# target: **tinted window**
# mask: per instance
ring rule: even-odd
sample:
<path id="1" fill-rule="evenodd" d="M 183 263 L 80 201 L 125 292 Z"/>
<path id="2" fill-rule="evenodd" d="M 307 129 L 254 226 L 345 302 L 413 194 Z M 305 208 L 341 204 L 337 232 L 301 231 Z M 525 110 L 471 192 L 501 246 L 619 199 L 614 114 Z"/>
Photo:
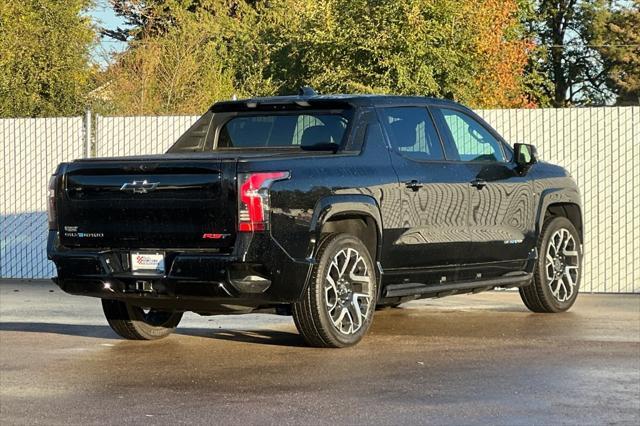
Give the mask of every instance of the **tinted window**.
<path id="1" fill-rule="evenodd" d="M 201 151 L 204 147 L 212 119 L 212 112 L 208 111 L 193 124 L 176 142 L 167 152 L 194 151 Z"/>
<path id="2" fill-rule="evenodd" d="M 437 118 L 445 136 L 445 144 L 450 144 L 447 147 L 447 156 L 452 159 L 456 159 L 464 161 L 484 161 L 486 162 L 505 161 L 504 155 L 499 141 L 482 125 L 477 121 L 468 115 L 459 111 L 441 108 L 435 108 L 434 113 Z"/>
<path id="3" fill-rule="evenodd" d="M 365 138 L 365 144 L 368 146 L 378 146 L 382 147 L 385 146 L 384 138 L 380 124 L 376 122 L 377 123 L 372 123 L 367 126 Z"/>
<path id="4" fill-rule="evenodd" d="M 220 131 L 217 148 L 275 147 L 307 146 L 321 144 L 340 144 L 344 136 L 348 121 L 345 117 L 335 114 L 288 113 L 290 114 L 280 114 L 242 115 L 231 119 L 224 124 Z"/>
<path id="5" fill-rule="evenodd" d="M 385 108 L 381 110 L 384 118 L 384 123 L 390 136 L 392 146 L 404 155 L 411 158 L 419 160 L 440 160 L 444 158 L 439 138 L 434 125 L 426 108 L 414 107 L 401 107 L 397 108 Z"/>

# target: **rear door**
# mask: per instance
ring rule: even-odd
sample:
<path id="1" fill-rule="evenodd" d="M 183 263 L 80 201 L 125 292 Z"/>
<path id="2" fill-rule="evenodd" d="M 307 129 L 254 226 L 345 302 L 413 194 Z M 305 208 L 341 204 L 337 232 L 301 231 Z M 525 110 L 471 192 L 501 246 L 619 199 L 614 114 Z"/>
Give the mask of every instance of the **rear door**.
<path id="1" fill-rule="evenodd" d="M 469 240 L 467 225 L 469 194 L 466 181 L 460 179 L 460 174 L 457 169 L 462 166 L 445 161 L 442 145 L 427 107 L 381 107 L 379 114 L 391 146 L 391 160 L 400 182 L 399 188 L 401 201 L 401 228 L 396 230 L 396 235 L 386 239 L 385 244 L 393 269 L 385 268 L 385 274 L 398 274 L 413 282 L 430 284 L 455 281 L 457 265 L 462 261 L 461 256 L 468 246 Z"/>
<path id="2" fill-rule="evenodd" d="M 478 118 L 461 109 L 437 107 L 431 109 L 443 137 L 447 156 L 451 163 L 459 166 L 458 170 L 466 181 L 469 194 L 470 206 L 468 218 L 471 241 L 465 256 L 465 263 L 479 265 L 467 268 L 460 274 L 467 278 L 488 278 L 509 272 L 523 269 L 526 259 L 533 255 L 531 251 L 534 234 L 534 200 L 530 181 L 517 173 L 515 165 L 508 156 L 511 154 L 496 134 Z"/>

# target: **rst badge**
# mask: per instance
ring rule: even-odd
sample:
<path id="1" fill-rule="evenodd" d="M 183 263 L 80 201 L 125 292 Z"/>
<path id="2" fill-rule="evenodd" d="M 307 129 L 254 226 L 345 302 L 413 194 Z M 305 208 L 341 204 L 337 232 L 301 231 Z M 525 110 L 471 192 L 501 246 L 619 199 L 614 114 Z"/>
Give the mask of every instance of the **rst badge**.
<path id="1" fill-rule="evenodd" d="M 217 240 L 226 238 L 230 236 L 230 234 L 226 233 L 204 233 L 202 236 L 203 239 L 212 239 Z"/>

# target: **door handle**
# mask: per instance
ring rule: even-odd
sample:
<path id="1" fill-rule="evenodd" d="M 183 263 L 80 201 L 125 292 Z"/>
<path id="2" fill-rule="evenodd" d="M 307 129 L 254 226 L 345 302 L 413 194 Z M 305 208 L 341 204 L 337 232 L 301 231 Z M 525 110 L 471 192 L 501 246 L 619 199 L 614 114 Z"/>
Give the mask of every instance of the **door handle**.
<path id="1" fill-rule="evenodd" d="M 470 184 L 471 186 L 475 187 L 480 190 L 484 188 L 487 184 L 488 183 L 484 180 L 480 179 L 476 179 L 470 182 Z"/>
<path id="2" fill-rule="evenodd" d="M 420 183 L 420 182 L 414 179 L 405 183 L 406 187 L 416 192 L 424 185 Z"/>

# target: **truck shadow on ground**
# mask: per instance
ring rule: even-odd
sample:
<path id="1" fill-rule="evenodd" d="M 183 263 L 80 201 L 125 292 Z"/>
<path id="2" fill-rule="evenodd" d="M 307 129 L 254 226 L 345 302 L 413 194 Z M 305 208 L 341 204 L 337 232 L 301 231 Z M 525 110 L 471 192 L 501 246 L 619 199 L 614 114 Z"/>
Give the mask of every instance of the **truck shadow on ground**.
<path id="1" fill-rule="evenodd" d="M 0 331 L 32 332 L 35 333 L 49 333 L 73 336 L 88 337 L 106 339 L 120 339 L 108 326 L 90 325 L 69 324 L 30 322 L 2 322 L 0 325 Z"/>
<path id="2" fill-rule="evenodd" d="M 304 347 L 304 342 L 298 333 L 273 330 L 248 330 L 193 328 L 177 328 L 176 335 L 209 338 L 237 342 L 279 346 Z M 49 333 L 73 336 L 126 341 L 113 332 L 109 326 L 49 323 L 33 322 L 2 322 L 0 326 L 0 331 L 7 331 L 37 333 Z"/>
<path id="3" fill-rule="evenodd" d="M 204 328 L 182 329 L 178 328 L 176 334 L 198 337 L 223 340 L 227 341 L 268 345 L 296 347 L 306 347 L 305 342 L 299 334 L 293 332 L 274 330 L 250 330 L 220 329 L 212 330 Z"/>
<path id="4" fill-rule="evenodd" d="M 580 328 L 581 316 L 573 313 L 551 316 L 498 309 L 461 311 L 453 310 L 394 309 L 376 313 L 372 328 L 368 334 L 380 337 L 413 336 L 417 338 L 449 338 L 502 339 L 506 336 L 518 336 L 525 335 L 535 338 L 549 338 L 548 332 L 552 329 L 557 336 L 569 334 Z M 306 347 L 305 342 L 292 326 L 276 325 L 265 325 L 264 329 L 252 325 L 247 328 L 234 326 L 218 328 L 198 327 L 178 327 L 175 334 L 179 337 L 202 338 L 232 342 L 275 346 L 298 347 Z M 117 335 L 106 325 L 65 324 L 40 322 L 0 322 L 0 331 L 9 331 L 39 333 L 51 333 L 74 336 L 126 341 Z"/>

